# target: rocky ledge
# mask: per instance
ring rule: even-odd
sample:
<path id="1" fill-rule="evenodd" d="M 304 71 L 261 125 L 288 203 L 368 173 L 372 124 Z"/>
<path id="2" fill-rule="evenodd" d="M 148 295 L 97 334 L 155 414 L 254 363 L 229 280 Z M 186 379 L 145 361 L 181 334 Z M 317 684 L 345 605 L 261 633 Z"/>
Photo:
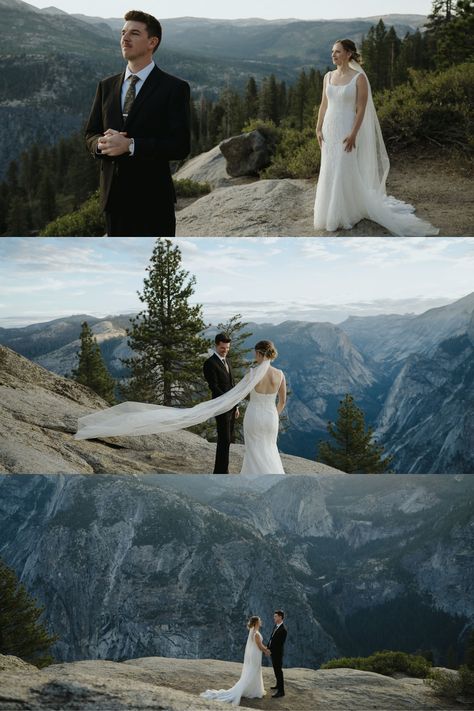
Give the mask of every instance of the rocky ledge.
<path id="1" fill-rule="evenodd" d="M 229 705 L 200 698 L 199 693 L 207 688 L 230 688 L 239 677 L 241 665 L 237 663 L 205 659 L 190 660 L 153 657 L 129 660 L 121 663 L 101 660 L 56 664 L 41 670 L 14 657 L 0 655 L 0 703 L 3 710 L 30 709 L 92 709 L 96 711 L 160 709 L 170 711 L 192 711 L 202 709 L 230 709 Z M 285 670 L 286 696 L 277 700 L 270 698 L 270 687 L 274 680 L 272 670 L 265 666 L 263 673 L 266 695 L 263 699 L 241 699 L 241 707 L 259 709 L 277 709 L 281 711 L 314 711 L 325 709 L 333 711 L 399 710 L 426 711 L 457 708 L 437 698 L 422 680 L 403 677 L 396 679 L 369 672 L 363 672 L 350 669 L 318 670 L 295 668 Z"/>
<path id="2" fill-rule="evenodd" d="M 141 437 L 120 437 L 79 442 L 73 438 L 79 417 L 98 409 L 106 408 L 108 404 L 88 388 L 52 373 L 5 347 L 0 346 L 0 473 L 82 474 L 105 473 L 113 474 L 128 473 L 208 473 L 213 471 L 215 445 L 188 431 Z M 320 463 L 289 455 L 282 455 L 285 472 L 302 474 L 338 472 Z M 236 444 L 231 447 L 231 473 L 238 473 L 241 467 L 244 449 L 243 445 Z"/>

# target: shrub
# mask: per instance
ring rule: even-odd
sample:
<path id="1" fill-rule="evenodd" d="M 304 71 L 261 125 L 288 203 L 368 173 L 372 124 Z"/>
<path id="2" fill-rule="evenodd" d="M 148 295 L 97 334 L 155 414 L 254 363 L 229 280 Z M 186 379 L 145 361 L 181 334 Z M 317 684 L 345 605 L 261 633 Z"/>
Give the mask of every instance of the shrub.
<path id="1" fill-rule="evenodd" d="M 441 72 L 428 72 L 410 70 L 410 78 L 408 83 L 401 85 L 390 91 L 385 91 L 376 97 L 377 110 L 384 138 L 389 148 L 395 146 L 404 148 L 420 144 L 433 143 L 437 145 L 456 146 L 468 151 L 474 147 L 474 64 L 466 63 Z"/>
<path id="2" fill-rule="evenodd" d="M 175 179 L 174 184 L 177 197 L 181 197 L 185 198 L 192 197 L 198 197 L 209 193 L 212 190 L 208 182 L 202 183 L 188 179 Z"/>
<path id="3" fill-rule="evenodd" d="M 424 657 L 399 651 L 386 651 L 376 652 L 368 657 L 348 657 L 331 660 L 321 666 L 322 669 L 345 668 L 350 668 L 365 671 L 369 671 L 389 676 L 397 672 L 405 674 L 412 677 L 423 678 L 429 674 L 431 667 L 431 663 L 427 661 Z"/>
<path id="4" fill-rule="evenodd" d="M 40 234 L 42 236 L 101 236 L 105 234 L 106 229 L 104 217 L 99 204 L 99 195 L 97 191 L 77 210 L 69 214 L 57 218 L 48 224 L 43 229 Z"/>
<path id="5" fill-rule="evenodd" d="M 451 670 L 435 669 L 430 672 L 429 676 L 424 682 L 433 689 L 436 695 L 444 698 L 455 699 L 459 697 L 474 698 L 474 671 L 464 665 L 459 668 L 459 671 Z"/>

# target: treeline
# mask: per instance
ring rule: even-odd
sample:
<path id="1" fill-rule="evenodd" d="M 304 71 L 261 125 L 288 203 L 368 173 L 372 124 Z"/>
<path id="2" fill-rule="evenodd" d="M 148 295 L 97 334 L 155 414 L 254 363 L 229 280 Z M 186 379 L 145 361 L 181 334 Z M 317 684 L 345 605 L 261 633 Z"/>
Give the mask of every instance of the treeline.
<path id="1" fill-rule="evenodd" d="M 435 0 L 425 29 L 399 38 L 393 27 L 387 27 L 382 20 L 371 28 L 361 44 L 364 67 L 372 84 L 383 132 L 389 149 L 396 145 L 404 147 L 433 140 L 437 145 L 454 145 L 472 150 L 472 121 L 473 59 L 474 9 L 470 0 Z M 324 72 L 312 68 L 301 71 L 295 83 L 289 86 L 272 74 L 259 84 L 250 76 L 242 93 L 226 86 L 217 99 L 194 97 L 191 116 L 192 156 L 208 150 L 225 138 L 262 123 L 275 134 L 278 150 L 265 177 L 314 177 L 319 169 L 319 148 L 314 137 L 315 116 L 321 99 Z M 52 147 L 34 146 L 10 164 L 5 180 L 0 184 L 0 235 L 37 234 L 57 217 L 75 212 L 98 188 L 98 165 L 86 151 L 82 135 L 76 134 Z M 102 235 L 103 229 L 96 201 L 92 201 L 75 219 L 79 233 L 88 234 L 87 227 Z M 74 224 L 72 232 L 78 234 Z"/>

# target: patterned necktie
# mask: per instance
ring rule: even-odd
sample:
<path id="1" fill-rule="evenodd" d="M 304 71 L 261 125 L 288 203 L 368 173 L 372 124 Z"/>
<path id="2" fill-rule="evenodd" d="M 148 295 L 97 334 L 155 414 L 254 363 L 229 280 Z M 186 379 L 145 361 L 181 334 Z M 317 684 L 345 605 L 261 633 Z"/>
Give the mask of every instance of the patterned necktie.
<path id="1" fill-rule="evenodd" d="M 139 81 L 139 77 L 135 75 L 130 75 L 129 80 L 130 84 L 126 93 L 125 98 L 123 109 L 123 117 L 125 121 L 130 111 L 136 96 L 136 91 L 135 87 L 137 82 Z"/>
<path id="2" fill-rule="evenodd" d="M 229 367 L 227 362 L 225 358 L 223 358 L 222 361 L 223 364 L 226 369 L 227 373 L 229 373 Z"/>

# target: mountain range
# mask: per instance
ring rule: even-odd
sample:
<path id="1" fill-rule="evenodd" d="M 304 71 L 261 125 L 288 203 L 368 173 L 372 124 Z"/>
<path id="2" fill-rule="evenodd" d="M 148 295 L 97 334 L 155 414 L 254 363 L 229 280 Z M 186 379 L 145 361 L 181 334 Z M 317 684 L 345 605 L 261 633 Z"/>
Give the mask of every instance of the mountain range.
<path id="1" fill-rule="evenodd" d="M 270 338 L 277 345 L 279 356 L 275 364 L 285 372 L 290 391 L 287 409 L 288 422 L 279 439 L 279 445 L 283 452 L 315 460 L 318 441 L 325 438 L 327 421 L 336 419 L 339 402 L 346 393 L 351 393 L 375 430 L 375 437 L 394 458 L 394 471 L 402 473 L 474 473 L 474 293 L 445 306 L 431 309 L 422 314 L 350 317 L 340 324 L 287 321 L 277 325 L 249 323 L 248 330 L 253 333 L 245 345 L 250 348 L 261 338 Z M 60 375 L 69 374 L 76 363 L 81 321 L 88 320 L 111 372 L 117 379 L 127 376 L 120 359 L 130 356 L 125 330 L 129 324 L 129 316 L 113 316 L 102 319 L 81 315 L 20 328 L 0 328 L 0 343 Z"/>
<path id="2" fill-rule="evenodd" d="M 9 163 L 34 143 L 51 144 L 79 129 L 87 117 L 99 79 L 121 70 L 123 63 L 119 47 L 119 32 L 124 20 L 117 18 L 108 19 L 69 14 L 54 7 L 40 9 L 20 0 L 0 0 L 0 11 L 3 23 L 10 29 L 4 37 L 0 51 L 0 180 L 4 175 Z M 231 21 L 200 18 L 178 18 L 163 21 L 163 43 L 155 58 L 162 68 L 189 81 L 196 100 L 203 94 L 214 96 L 225 85 L 242 88 L 251 74 L 258 80 L 273 73 L 281 80 L 293 81 L 302 67 L 315 66 L 323 70 L 330 60 L 329 43 L 342 33 L 360 40 L 377 18 L 331 21 L 281 21 L 247 20 Z M 400 36 L 421 26 L 425 18 L 418 15 L 385 16 L 386 23 L 394 25 Z"/>
<path id="3" fill-rule="evenodd" d="M 0 555 L 45 608 L 44 621 L 60 637 L 53 650 L 57 660 L 98 659 L 116 660 L 153 656 L 241 661 L 247 615 L 261 614 L 267 638 L 273 609 L 283 607 L 289 630 L 285 660 L 286 666 L 314 668 L 335 655 L 365 655 L 378 649 L 431 650 L 437 663 L 444 663 L 450 649 L 459 657 L 474 619 L 473 562 L 473 477 L 380 476 L 331 474 L 306 476 L 223 477 L 207 476 L 0 476 Z"/>

